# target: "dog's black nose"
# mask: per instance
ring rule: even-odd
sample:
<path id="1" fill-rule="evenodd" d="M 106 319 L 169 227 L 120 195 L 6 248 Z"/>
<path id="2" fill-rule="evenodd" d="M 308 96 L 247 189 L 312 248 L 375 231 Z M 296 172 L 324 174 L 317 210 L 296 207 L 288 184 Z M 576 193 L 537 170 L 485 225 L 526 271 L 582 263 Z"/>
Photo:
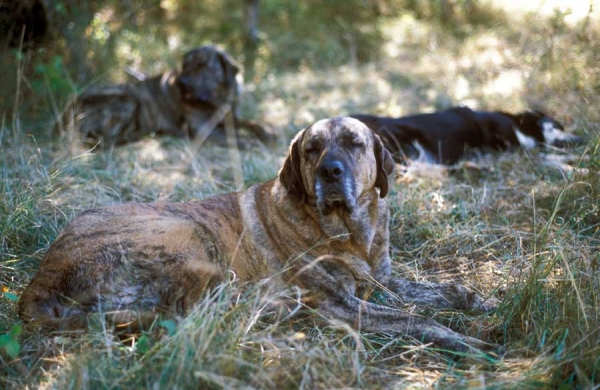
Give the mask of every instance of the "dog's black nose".
<path id="1" fill-rule="evenodd" d="M 324 161 L 320 166 L 318 170 L 318 175 L 319 173 L 320 178 L 327 182 L 332 182 L 339 181 L 343 175 L 345 170 L 343 165 L 340 161 L 334 160 L 330 160 L 328 161 Z"/>

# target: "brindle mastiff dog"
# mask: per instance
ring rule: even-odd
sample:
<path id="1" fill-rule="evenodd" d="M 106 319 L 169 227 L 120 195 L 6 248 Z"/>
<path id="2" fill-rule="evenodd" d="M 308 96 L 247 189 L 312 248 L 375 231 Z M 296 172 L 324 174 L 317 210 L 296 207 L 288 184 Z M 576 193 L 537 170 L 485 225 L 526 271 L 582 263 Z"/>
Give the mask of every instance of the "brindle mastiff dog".
<path id="1" fill-rule="evenodd" d="M 81 94 L 73 106 L 73 118 L 84 140 L 89 141 L 102 140 L 102 145 L 109 146 L 132 142 L 154 133 L 182 137 L 187 135 L 194 137 L 205 131 L 202 127 L 216 118 L 216 122 L 209 127 L 208 131 L 219 125 L 222 132 L 224 110 L 231 109 L 234 115 L 235 128 L 243 127 L 251 131 L 261 140 L 270 142 L 274 138 L 273 134 L 257 123 L 242 120 L 237 117 L 236 106 L 240 93 L 241 86 L 237 79 L 239 67 L 229 55 L 213 46 L 204 46 L 185 53 L 181 72 L 172 71 L 141 81 L 117 85 L 93 87 Z"/>
<path id="2" fill-rule="evenodd" d="M 388 192 L 388 179 L 394 168 L 393 160 L 378 137 L 360 121 L 350 118 L 339 117 L 317 122 L 295 136 L 277 179 L 253 186 L 244 192 L 213 196 L 199 202 L 173 203 L 125 204 L 90 210 L 75 218 L 50 247 L 42 262 L 41 267 L 20 299 L 19 312 L 24 320 L 38 325 L 62 329 L 85 327 L 87 314 L 100 308 L 111 313 L 106 317 L 114 322 L 135 320 L 140 312 L 152 318 L 153 313 L 167 310 L 183 314 L 201 299 L 203 291 L 224 280 L 230 270 L 244 283 L 269 278 L 275 286 L 295 285 L 307 291 L 307 302 L 327 317 L 343 321 L 358 329 L 371 332 L 395 331 L 444 348 L 459 350 L 486 349 L 491 346 L 480 340 L 457 333 L 429 318 L 364 300 L 374 286 L 392 293 L 402 300 L 436 308 L 490 310 L 488 306 L 479 296 L 456 284 L 422 284 L 392 278 L 388 244 L 388 205 L 384 199 Z"/>

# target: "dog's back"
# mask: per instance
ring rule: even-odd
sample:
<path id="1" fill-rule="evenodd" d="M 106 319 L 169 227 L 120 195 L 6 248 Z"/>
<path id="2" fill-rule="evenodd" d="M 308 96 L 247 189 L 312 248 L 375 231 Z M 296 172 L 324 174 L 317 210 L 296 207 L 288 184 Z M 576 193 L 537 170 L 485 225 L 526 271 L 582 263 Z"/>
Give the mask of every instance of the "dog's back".
<path id="1" fill-rule="evenodd" d="M 42 327 L 65 329 L 85 328 L 88 320 L 87 313 L 94 311 L 105 311 L 111 322 L 118 323 L 139 320 L 143 327 L 147 319 L 139 313 L 146 313 L 150 321 L 156 317 L 156 310 L 185 313 L 207 288 L 224 279 L 223 264 L 227 264 L 232 257 L 233 248 L 243 253 L 241 242 L 243 228 L 240 224 L 224 225 L 219 223 L 219 218 L 240 219 L 240 212 L 236 194 L 226 194 L 208 198 L 201 202 L 180 203 L 124 204 L 89 210 L 74 219 L 57 238 L 44 257 L 40 268 L 20 298 L 19 311 L 21 318 Z M 238 276 L 243 276 L 242 269 L 236 269 Z M 221 231 L 223 235 L 215 235 L 214 231 Z"/>
<path id="2" fill-rule="evenodd" d="M 557 121 L 538 111 L 527 111 L 516 114 L 512 114 L 500 111 L 475 111 L 465 107 L 455 107 L 447 110 L 428 114 L 420 114 L 394 118 L 358 114 L 351 116 L 362 121 L 383 139 L 388 149 L 392 151 L 397 161 L 402 162 L 407 158 L 436 163 L 451 164 L 457 162 L 469 150 L 501 150 L 520 145 L 528 150 L 541 145 L 564 147 L 581 143 L 582 139 L 575 135 L 564 132 L 564 127 Z"/>
<path id="3" fill-rule="evenodd" d="M 419 114 L 396 118 L 391 118 L 366 115 L 353 115 L 351 116 L 362 121 L 383 139 L 387 147 L 391 150 L 398 161 L 403 162 L 404 158 L 415 159 L 430 162 L 438 162 L 449 163 L 454 162 L 462 156 L 466 147 L 481 147 L 483 135 L 475 114 L 471 109 L 463 107 L 456 107 L 445 111 L 428 114 Z"/>
<path id="4" fill-rule="evenodd" d="M 174 86 L 177 75 L 175 72 L 168 72 L 147 79 L 123 84 L 93 87 L 81 94 L 69 110 L 74 110 L 75 120 L 84 141 L 92 140 L 96 142 L 101 140 L 107 145 L 118 145 L 130 142 L 134 142 L 151 133 L 178 136 L 183 136 L 182 126 L 184 121 L 183 113 L 181 108 L 179 92 Z M 168 98 L 159 98 L 166 95 Z"/>

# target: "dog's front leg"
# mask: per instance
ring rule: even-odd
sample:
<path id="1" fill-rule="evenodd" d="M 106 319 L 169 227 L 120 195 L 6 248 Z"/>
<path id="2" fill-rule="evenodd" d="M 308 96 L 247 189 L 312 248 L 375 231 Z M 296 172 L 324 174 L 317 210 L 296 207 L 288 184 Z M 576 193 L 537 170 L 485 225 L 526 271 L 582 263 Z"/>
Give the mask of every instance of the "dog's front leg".
<path id="1" fill-rule="evenodd" d="M 339 294 L 335 295 L 329 294 L 326 298 L 322 299 L 318 306 L 318 310 L 329 318 L 340 320 L 347 323 L 356 329 L 369 332 L 393 332 L 408 336 L 424 343 L 431 343 L 436 347 L 460 352 L 475 353 L 479 351 L 492 351 L 498 347 L 475 338 L 460 334 L 444 326 L 429 318 L 410 313 L 397 309 L 376 304 L 362 300 L 354 296 Z"/>
<path id="2" fill-rule="evenodd" d="M 316 299 L 313 300 L 318 311 L 331 319 L 336 319 L 344 322 L 359 330 L 370 332 L 396 332 L 427 343 L 433 343 L 436 347 L 463 352 L 475 352 L 495 349 L 495 346 L 474 338 L 457 333 L 429 318 L 363 300 L 356 296 L 356 284 L 362 277 L 362 273 L 358 266 L 354 266 L 343 260 L 337 261 L 325 260 L 321 258 L 301 268 L 289 281 L 296 283 L 310 290 Z"/>
<path id="3" fill-rule="evenodd" d="M 433 283 L 408 281 L 400 278 L 392 278 L 388 284 L 387 287 L 405 303 L 410 303 L 435 309 L 450 309 L 483 312 L 489 312 L 497 307 L 498 302 L 494 298 L 486 299 L 462 285 L 453 283 Z"/>

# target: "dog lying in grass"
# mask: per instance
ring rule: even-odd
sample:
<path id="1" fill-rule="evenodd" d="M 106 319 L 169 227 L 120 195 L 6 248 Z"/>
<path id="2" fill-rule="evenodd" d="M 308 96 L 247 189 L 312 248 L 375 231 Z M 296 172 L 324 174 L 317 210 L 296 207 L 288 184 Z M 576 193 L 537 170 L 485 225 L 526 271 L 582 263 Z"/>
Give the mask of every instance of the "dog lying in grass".
<path id="1" fill-rule="evenodd" d="M 351 116 L 361 121 L 379 135 L 396 160 L 401 163 L 408 159 L 432 163 L 453 164 L 462 158 L 470 150 L 503 150 L 520 145 L 528 150 L 543 145 L 561 148 L 582 143 L 582 137 L 565 132 L 562 124 L 539 111 L 525 111 L 514 115 L 499 111 L 475 111 L 466 107 L 456 107 L 445 111 L 394 118 L 357 114 Z"/>
<path id="2" fill-rule="evenodd" d="M 206 138 L 213 129 L 217 128 L 217 136 L 223 139 L 224 116 L 232 111 L 234 128 L 246 128 L 259 139 L 265 142 L 272 142 L 276 137 L 270 128 L 238 117 L 236 106 L 240 97 L 241 83 L 238 79 L 239 66 L 229 54 L 213 46 L 208 45 L 191 50 L 184 55 L 181 71 L 171 71 L 139 81 L 116 85 L 98 86 L 90 88 L 82 93 L 68 111 L 83 140 L 89 142 L 101 141 L 101 145 L 107 147 L 136 141 L 151 134 L 166 135 L 177 137 Z"/>
<path id="3" fill-rule="evenodd" d="M 85 328 L 89 313 L 103 311 L 106 319 L 113 324 L 153 321 L 158 314 L 167 312 L 185 315 L 202 297 L 206 290 L 225 280 L 231 271 L 240 282 L 255 282 L 268 278 L 274 286 L 298 286 L 307 292 L 302 301 L 329 318 L 343 321 L 360 330 L 372 332 L 397 332 L 442 348 L 461 351 L 487 350 L 491 344 L 456 332 L 429 318 L 369 301 L 368 297 L 377 289 L 402 301 L 432 308 L 489 311 L 492 305 L 459 284 L 418 283 L 392 277 L 389 253 L 388 208 L 385 198 L 388 192 L 388 181 L 395 163 L 378 136 L 359 120 L 339 117 L 319 121 L 295 136 L 283 165 L 275 179 L 251 187 L 243 192 L 214 196 L 198 202 L 125 204 L 89 210 L 74 219 L 55 240 L 44 257 L 39 270 L 20 298 L 19 314 L 28 323 L 55 329 Z"/>

